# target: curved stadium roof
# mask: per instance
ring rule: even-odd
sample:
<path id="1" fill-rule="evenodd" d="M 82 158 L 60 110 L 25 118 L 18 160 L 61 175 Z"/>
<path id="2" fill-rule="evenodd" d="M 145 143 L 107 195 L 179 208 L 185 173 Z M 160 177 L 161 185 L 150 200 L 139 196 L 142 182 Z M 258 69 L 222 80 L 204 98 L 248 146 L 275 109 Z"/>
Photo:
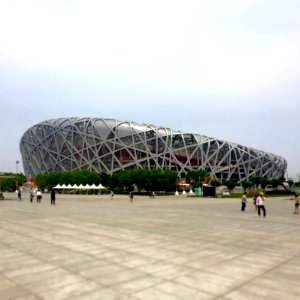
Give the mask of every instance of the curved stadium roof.
<path id="1" fill-rule="evenodd" d="M 220 180 L 234 180 L 239 181 L 254 176 L 264 176 L 268 178 L 279 178 L 283 176 L 287 167 L 286 160 L 280 156 L 233 143 L 202 135 L 177 131 L 162 127 L 112 119 L 94 118 L 79 118 L 73 117 L 48 120 L 35 125 L 28 129 L 23 135 L 20 142 L 20 148 L 25 174 L 29 177 L 34 177 L 39 173 L 85 169 L 112 174 L 121 170 L 144 168 L 157 168 L 175 170 L 181 178 L 190 170 L 205 169 Z"/>

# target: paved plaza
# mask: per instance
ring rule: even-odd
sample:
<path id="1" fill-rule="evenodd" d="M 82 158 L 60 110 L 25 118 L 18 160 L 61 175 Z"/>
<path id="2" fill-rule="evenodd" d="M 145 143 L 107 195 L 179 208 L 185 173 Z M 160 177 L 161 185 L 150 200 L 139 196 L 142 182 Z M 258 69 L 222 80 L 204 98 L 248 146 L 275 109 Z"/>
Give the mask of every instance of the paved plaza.
<path id="1" fill-rule="evenodd" d="M 135 196 L 134 203 L 130 203 L 128 197 L 116 195 L 112 201 L 109 196 L 67 195 L 57 195 L 56 206 L 50 205 L 50 194 L 44 194 L 41 204 L 29 202 L 29 195 L 24 193 L 22 201 L 18 201 L 16 194 L 5 193 L 6 200 L 0 201 L 0 299 L 34 300 L 38 299 L 107 300 L 113 299 L 134 300 L 217 299 L 223 300 L 238 299 L 300 299 L 300 215 L 292 215 L 294 202 L 283 198 L 266 199 L 267 218 L 258 218 L 252 204 L 248 203 L 245 213 L 240 211 L 240 199 L 190 198 L 182 196 L 158 197 L 151 199 L 147 197 Z"/>

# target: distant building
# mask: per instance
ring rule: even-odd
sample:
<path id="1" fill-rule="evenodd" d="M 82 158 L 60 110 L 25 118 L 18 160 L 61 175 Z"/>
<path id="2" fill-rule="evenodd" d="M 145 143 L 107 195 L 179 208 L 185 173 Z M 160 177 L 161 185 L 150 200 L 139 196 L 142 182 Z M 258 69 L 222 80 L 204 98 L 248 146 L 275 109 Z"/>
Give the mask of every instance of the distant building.
<path id="1" fill-rule="evenodd" d="M 238 181 L 254 176 L 265 176 L 269 178 L 280 178 L 286 173 L 287 163 L 285 159 L 276 155 L 233 143 L 193 133 L 186 133 L 152 125 L 140 124 L 134 122 L 111 119 L 93 118 L 75 118 L 63 118 L 44 121 L 29 128 L 23 135 L 20 142 L 20 149 L 23 161 L 24 171 L 28 178 L 34 177 L 39 173 L 59 171 L 68 171 L 84 169 L 111 174 L 124 170 L 144 168 L 149 169 L 157 168 L 175 170 L 181 179 L 190 170 L 204 169 L 208 171 L 216 178 L 220 180 L 233 180 Z"/>

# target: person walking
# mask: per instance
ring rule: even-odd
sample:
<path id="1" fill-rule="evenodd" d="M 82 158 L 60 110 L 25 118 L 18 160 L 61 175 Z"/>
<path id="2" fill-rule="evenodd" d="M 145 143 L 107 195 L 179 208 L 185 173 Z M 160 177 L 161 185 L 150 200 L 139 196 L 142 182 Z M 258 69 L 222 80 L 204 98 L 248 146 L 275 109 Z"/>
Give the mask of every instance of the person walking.
<path id="1" fill-rule="evenodd" d="M 30 190 L 30 202 L 33 202 L 34 194 L 32 190 Z"/>
<path id="2" fill-rule="evenodd" d="M 111 200 L 113 200 L 114 194 L 114 192 L 112 190 L 110 194 L 111 196 Z"/>
<path id="3" fill-rule="evenodd" d="M 41 203 L 42 195 L 41 191 L 39 189 L 36 194 L 37 199 L 37 203 Z"/>
<path id="4" fill-rule="evenodd" d="M 295 193 L 294 197 L 295 203 L 294 210 L 293 214 L 299 214 L 299 207 L 300 201 L 299 197 L 297 193 Z"/>
<path id="5" fill-rule="evenodd" d="M 129 198 L 131 203 L 133 203 L 133 191 L 130 191 L 129 194 Z"/>
<path id="6" fill-rule="evenodd" d="M 50 196 L 51 201 L 51 205 L 55 205 L 56 195 L 55 191 L 53 190 L 52 189 Z"/>
<path id="7" fill-rule="evenodd" d="M 246 192 L 244 192 L 244 193 L 241 200 L 241 206 L 242 204 L 241 208 L 241 211 L 245 211 L 247 200 Z"/>
<path id="8" fill-rule="evenodd" d="M 258 215 L 260 218 L 261 214 L 261 209 L 263 212 L 263 216 L 266 217 L 266 212 L 265 205 L 264 205 L 266 198 L 265 200 L 264 193 L 261 192 L 257 198 L 256 197 L 256 202 L 258 210 Z"/>
<path id="9" fill-rule="evenodd" d="M 20 202 L 21 200 L 21 190 L 19 188 L 18 193 L 18 198 Z"/>
<path id="10" fill-rule="evenodd" d="M 255 208 L 256 211 L 258 211 L 257 206 L 257 202 L 256 202 L 258 195 L 257 193 L 256 193 L 253 198 L 253 204 Z"/>

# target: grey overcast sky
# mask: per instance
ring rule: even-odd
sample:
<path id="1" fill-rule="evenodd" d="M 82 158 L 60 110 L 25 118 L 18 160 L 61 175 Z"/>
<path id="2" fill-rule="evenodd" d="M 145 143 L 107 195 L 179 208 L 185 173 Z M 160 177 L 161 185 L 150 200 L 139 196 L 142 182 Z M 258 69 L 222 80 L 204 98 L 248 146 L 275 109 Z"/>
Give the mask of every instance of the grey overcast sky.
<path id="1" fill-rule="evenodd" d="M 137 0 L 0 0 L 0 77 L 1 125 L 0 140 L 1 146 L 0 171 L 16 172 L 16 160 L 21 160 L 19 142 L 22 135 L 32 125 L 48 119 L 73 116 L 113 118 L 157 125 L 210 136 L 280 155 L 288 160 L 288 176 L 300 180 L 300 170 L 300 0 L 153 0 L 149 1 Z M 18 170 L 23 171 L 21 163 Z"/>

